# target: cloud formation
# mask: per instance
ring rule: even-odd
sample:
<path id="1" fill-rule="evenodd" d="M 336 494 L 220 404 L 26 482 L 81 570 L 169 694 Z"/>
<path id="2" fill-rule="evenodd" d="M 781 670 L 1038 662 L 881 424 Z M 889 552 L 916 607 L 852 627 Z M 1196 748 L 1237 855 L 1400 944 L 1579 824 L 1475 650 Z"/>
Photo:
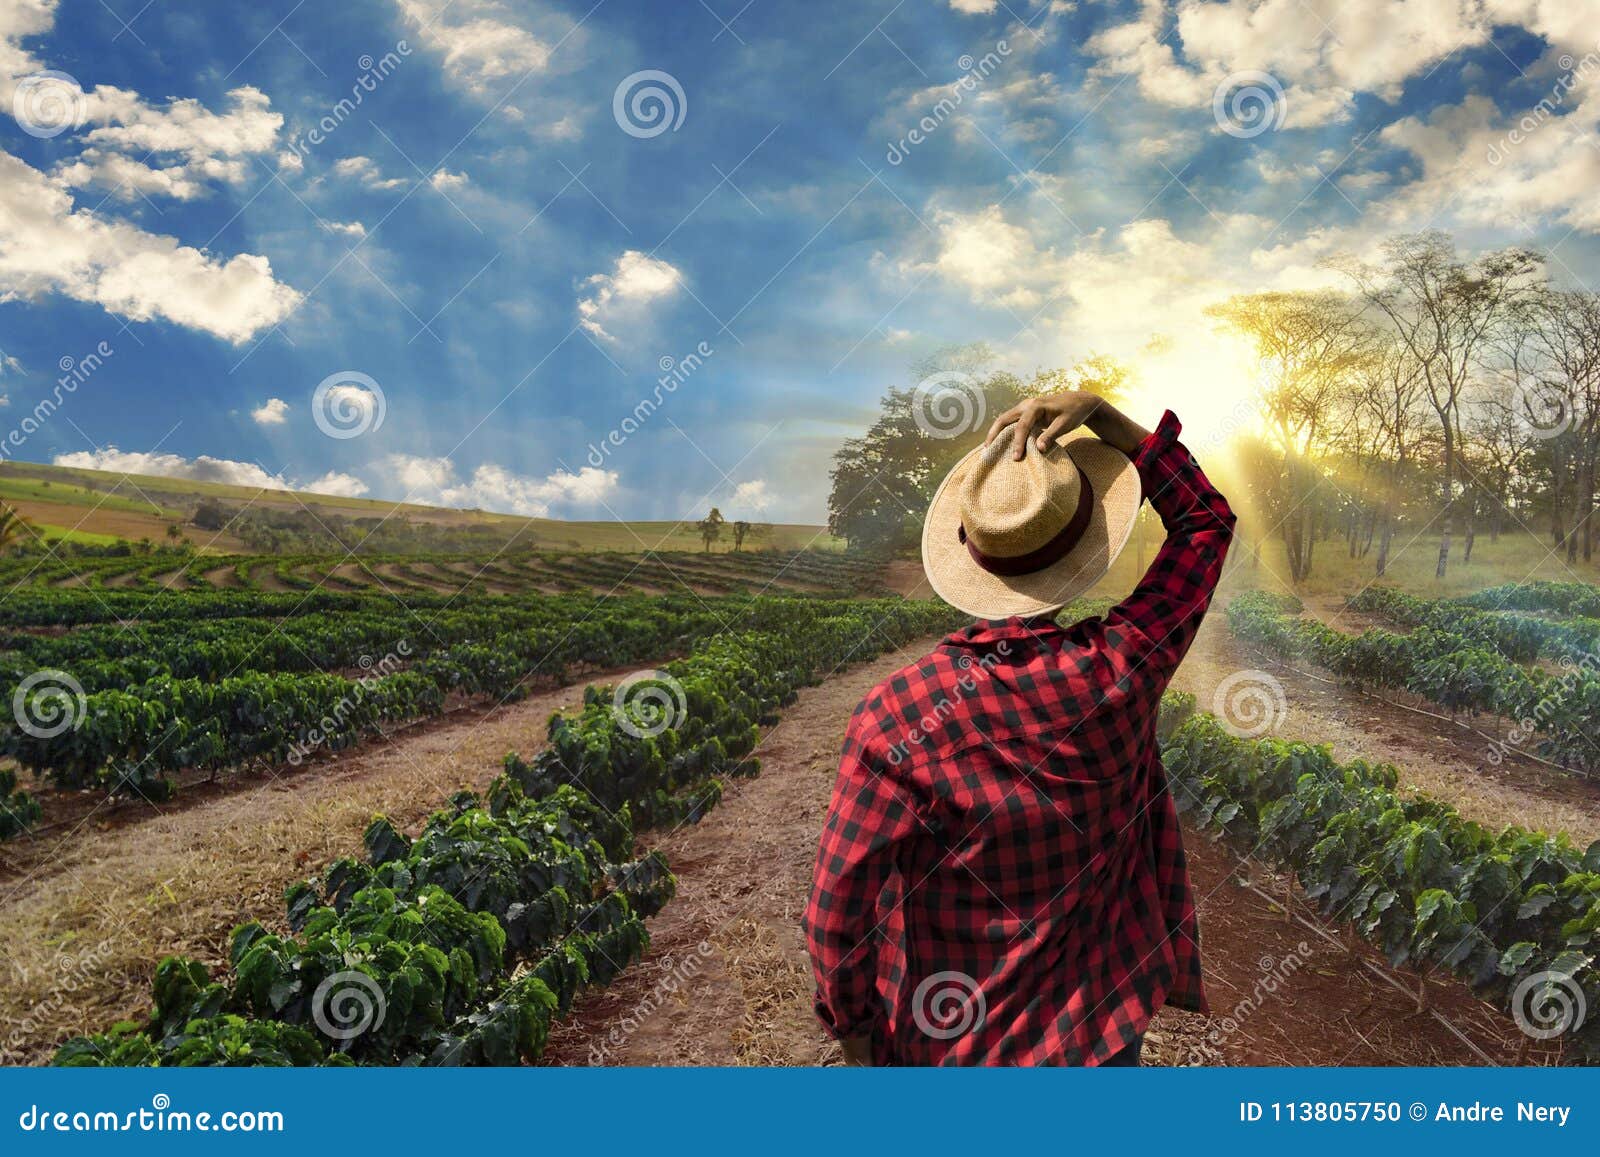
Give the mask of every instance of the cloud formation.
<path id="1" fill-rule="evenodd" d="M 606 327 L 638 319 L 649 303 L 674 294 L 682 280 L 682 272 L 668 262 L 635 250 L 627 250 L 620 256 L 611 272 L 595 274 L 584 282 L 589 294 L 577 301 L 581 327 L 598 338 L 617 340 Z"/>

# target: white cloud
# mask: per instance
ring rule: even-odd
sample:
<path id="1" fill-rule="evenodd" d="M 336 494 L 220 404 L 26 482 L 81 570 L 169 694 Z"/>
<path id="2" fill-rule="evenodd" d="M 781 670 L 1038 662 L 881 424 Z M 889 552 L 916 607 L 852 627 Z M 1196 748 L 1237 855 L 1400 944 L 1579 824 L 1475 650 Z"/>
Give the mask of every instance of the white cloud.
<path id="1" fill-rule="evenodd" d="M 370 489 L 366 482 L 351 474 L 332 471 L 307 484 L 305 490 L 309 493 L 342 497 L 360 497 L 366 495 Z"/>
<path id="2" fill-rule="evenodd" d="M 552 47 L 512 20 L 511 7 L 489 0 L 397 0 L 399 9 L 425 46 L 441 54 L 444 73 L 452 82 L 481 98 L 499 98 L 530 73 L 543 71 L 548 65 Z"/>
<path id="3" fill-rule="evenodd" d="M 430 175 L 429 182 L 433 188 L 443 193 L 447 193 L 465 188 L 470 181 L 464 172 L 452 172 L 441 167 Z"/>
<path id="4" fill-rule="evenodd" d="M 260 407 L 251 410 L 251 417 L 257 424 L 265 426 L 286 424 L 289 405 L 280 398 L 268 398 Z"/>
<path id="5" fill-rule="evenodd" d="M 52 292 L 96 304 L 116 315 L 142 321 L 159 318 L 238 343 L 289 315 L 301 298 L 295 290 L 274 280 L 268 258 L 244 253 L 224 260 L 133 224 L 74 207 L 69 187 L 91 184 L 123 185 L 140 193 L 190 199 L 204 192 L 204 181 L 238 181 L 248 155 L 272 148 L 282 120 L 259 90 L 246 87 L 229 92 L 230 110 L 215 115 L 191 100 L 177 98 L 158 110 L 131 91 L 102 86 L 72 96 L 66 107 L 78 114 L 56 142 L 59 149 L 74 139 L 64 134 L 84 125 L 93 126 L 84 137 L 85 147 L 49 177 L 16 157 L 0 151 L 0 301 L 31 300 Z M 55 0 L 11 0 L 0 5 L 0 107 L 13 111 L 19 80 L 44 68 L 21 44 L 23 40 L 49 33 L 55 20 Z"/>
<path id="6" fill-rule="evenodd" d="M 1395 229 L 1436 220 L 1441 206 L 1448 206 L 1451 218 L 1478 225 L 1499 226 L 1513 220 L 1528 232 L 1537 221 L 1553 220 L 1568 228 L 1600 232 L 1600 207 L 1593 194 L 1600 182 L 1600 100 L 1590 97 L 1562 116 L 1505 117 L 1487 96 L 1469 96 L 1457 105 L 1435 108 L 1426 118 L 1406 117 L 1383 129 L 1382 141 L 1409 150 L 1419 161 L 1422 174 L 1381 204 L 1381 216 Z"/>
<path id="7" fill-rule="evenodd" d="M 615 340 L 605 327 L 619 320 L 634 320 L 642 308 L 650 302 L 674 293 L 682 281 L 682 273 L 668 262 L 634 250 L 627 250 L 619 257 L 612 272 L 592 275 L 584 284 L 592 290 L 590 295 L 579 300 L 578 309 L 583 328 L 598 337 Z"/>
<path id="8" fill-rule="evenodd" d="M 0 376 L 10 373 L 20 373 L 24 372 L 23 366 L 18 359 L 0 350 Z"/>
<path id="9" fill-rule="evenodd" d="M 328 220 L 320 221 L 320 227 L 327 232 L 359 240 L 366 236 L 366 230 L 362 222 L 343 222 Z"/>
<path id="10" fill-rule="evenodd" d="M 955 11 L 968 14 L 986 14 L 994 12 L 998 6 L 998 0 L 949 0 L 950 7 Z"/>
<path id="11" fill-rule="evenodd" d="M 1256 70 L 1269 71 L 1286 90 L 1287 126 L 1306 126 L 1348 120 L 1357 93 L 1371 93 L 1393 103 L 1407 80 L 1424 75 L 1459 49 L 1486 44 L 1497 25 L 1516 25 L 1565 47 L 1591 41 L 1598 6 L 1591 1 L 1558 4 L 1555 0 L 1440 0 L 1434 3 L 1383 0 L 1143 0 L 1136 18 L 1098 33 L 1087 43 L 1100 75 L 1134 76 L 1144 96 L 1161 104 L 1187 108 L 1209 107 L 1217 86 L 1233 73 Z"/>
<path id="12" fill-rule="evenodd" d="M 293 485 L 281 474 L 270 474 L 257 464 L 202 455 L 191 460 L 173 453 L 125 452 L 111 446 L 95 451 L 81 451 L 56 455 L 54 465 L 126 474 L 154 476 L 278 490 L 293 489 Z"/>
<path id="13" fill-rule="evenodd" d="M 229 111 L 214 114 L 194 99 L 175 99 L 160 110 L 149 105 L 136 93 L 110 86 L 98 86 L 84 98 L 85 122 L 100 125 L 83 136 L 86 146 L 76 157 L 57 166 L 52 175 L 68 187 L 98 186 L 127 201 L 141 195 L 160 194 L 187 201 L 207 193 L 212 181 L 240 185 L 250 173 L 249 156 L 273 151 L 284 117 L 270 109 L 270 99 L 257 88 L 246 86 L 228 92 Z M 170 158 L 170 163 L 149 164 L 149 157 Z"/>
<path id="14" fill-rule="evenodd" d="M 586 466 L 574 473 L 561 469 L 542 478 L 521 475 L 491 462 L 478 466 L 468 481 L 459 480 L 454 464 L 448 458 L 392 454 L 383 461 L 384 470 L 405 491 L 404 500 L 457 508 L 477 509 L 545 518 L 555 506 L 583 506 L 603 502 L 616 492 L 620 478 L 616 472 Z"/>
<path id="15" fill-rule="evenodd" d="M 36 298 L 50 291 L 96 304 L 117 315 L 141 321 L 162 319 L 238 343 L 285 318 L 301 300 L 298 291 L 275 280 L 267 257 L 241 253 L 225 261 L 179 243 L 176 238 L 149 233 L 131 223 L 103 218 L 92 210 L 74 209 L 70 194 L 19 159 L 0 152 L 0 301 Z"/>
<path id="16" fill-rule="evenodd" d="M 773 501 L 766 479 L 755 479 L 738 484 L 728 505 L 735 514 L 758 514 L 766 510 Z"/>
<path id="17" fill-rule="evenodd" d="M 359 181 L 364 187 L 381 190 L 390 190 L 404 187 L 410 183 L 404 178 L 386 178 L 376 163 L 369 157 L 358 155 L 339 159 L 333 167 L 333 172 L 336 177 Z"/>

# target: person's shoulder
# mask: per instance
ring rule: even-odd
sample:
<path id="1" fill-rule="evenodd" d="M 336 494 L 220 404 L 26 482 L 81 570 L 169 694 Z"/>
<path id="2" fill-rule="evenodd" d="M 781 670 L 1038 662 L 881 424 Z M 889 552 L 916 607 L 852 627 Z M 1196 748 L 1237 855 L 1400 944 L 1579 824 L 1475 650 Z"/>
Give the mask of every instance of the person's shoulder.
<path id="1" fill-rule="evenodd" d="M 940 682 L 955 663 L 943 648 L 936 648 L 893 672 L 871 688 L 859 702 L 851 718 L 847 736 L 860 742 L 897 726 L 907 710 L 920 707 L 927 697 L 927 688 Z"/>

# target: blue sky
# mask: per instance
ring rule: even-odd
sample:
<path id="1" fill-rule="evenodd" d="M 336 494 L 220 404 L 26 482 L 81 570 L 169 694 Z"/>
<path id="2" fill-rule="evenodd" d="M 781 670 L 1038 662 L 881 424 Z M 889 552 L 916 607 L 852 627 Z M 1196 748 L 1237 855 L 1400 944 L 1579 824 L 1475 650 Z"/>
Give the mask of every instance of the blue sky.
<path id="1" fill-rule="evenodd" d="M 1106 351 L 1138 362 L 1148 419 L 1165 405 L 1215 423 L 1242 397 L 1239 354 L 1204 321 L 1204 305 L 1234 292 L 1337 283 L 1323 261 L 1413 228 L 1451 228 L 1467 251 L 1520 241 L 1548 247 L 1557 281 L 1591 282 L 1600 227 L 1600 3 L 1520 0 L 1177 3 L 1038 0 L 577 0 L 352 0 L 339 4 L 179 0 L 0 0 L 0 291 L 0 426 L 12 428 L 4 456 L 571 517 L 682 518 L 709 506 L 769 521 L 822 521 L 830 455 L 917 360 L 950 343 L 986 340 L 1019 372 Z M 45 397 L 59 408 L 23 427 Z"/>

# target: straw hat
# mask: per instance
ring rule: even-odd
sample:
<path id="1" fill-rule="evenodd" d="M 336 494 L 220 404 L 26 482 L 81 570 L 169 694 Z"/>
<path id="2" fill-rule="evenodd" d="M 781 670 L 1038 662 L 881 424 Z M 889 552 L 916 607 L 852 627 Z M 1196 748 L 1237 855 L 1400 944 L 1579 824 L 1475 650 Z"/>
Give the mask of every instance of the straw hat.
<path id="1" fill-rule="evenodd" d="M 1088 434 L 1057 443 L 1045 452 L 1029 437 L 1023 460 L 1013 460 L 1012 448 L 1017 426 L 1007 426 L 991 444 L 975 449 L 956 464 L 935 493 L 924 525 L 921 556 L 932 587 L 946 602 L 981 619 L 1053 613 L 1103 577 L 1128 540 L 1142 499 L 1140 478 L 1126 454 Z"/>

